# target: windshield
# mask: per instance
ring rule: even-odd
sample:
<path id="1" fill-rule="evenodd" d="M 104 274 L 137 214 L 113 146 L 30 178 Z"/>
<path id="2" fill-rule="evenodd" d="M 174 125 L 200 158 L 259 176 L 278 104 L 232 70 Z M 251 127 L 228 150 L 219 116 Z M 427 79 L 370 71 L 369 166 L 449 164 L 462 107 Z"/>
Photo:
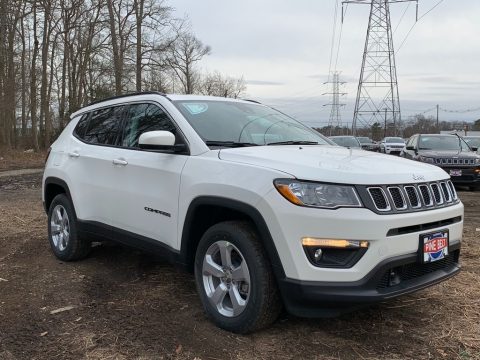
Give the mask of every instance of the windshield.
<path id="1" fill-rule="evenodd" d="M 421 135 L 419 141 L 419 150 L 423 150 L 458 151 L 468 151 L 470 150 L 467 144 L 460 138 L 456 136 L 425 136 Z"/>
<path id="2" fill-rule="evenodd" d="M 480 148 L 480 137 L 464 137 L 465 142 L 471 147 L 475 147 Z"/>
<path id="3" fill-rule="evenodd" d="M 332 140 L 337 144 L 341 146 L 348 147 L 360 147 L 360 145 L 357 139 L 353 137 L 332 137 L 331 140 Z"/>
<path id="4" fill-rule="evenodd" d="M 366 137 L 357 137 L 358 141 L 362 144 L 372 144 L 373 142 L 370 138 Z"/>
<path id="5" fill-rule="evenodd" d="M 174 104 L 204 141 L 209 145 L 227 146 L 241 143 L 247 145 L 265 145 L 277 143 L 298 143 L 328 145 L 332 144 L 319 133 L 284 114 L 269 107 L 260 104 L 228 101 L 217 101 L 177 100 Z"/>
<path id="6" fill-rule="evenodd" d="M 396 137 L 392 137 L 390 138 L 386 138 L 386 143 L 405 143 L 403 139 L 401 138 Z"/>

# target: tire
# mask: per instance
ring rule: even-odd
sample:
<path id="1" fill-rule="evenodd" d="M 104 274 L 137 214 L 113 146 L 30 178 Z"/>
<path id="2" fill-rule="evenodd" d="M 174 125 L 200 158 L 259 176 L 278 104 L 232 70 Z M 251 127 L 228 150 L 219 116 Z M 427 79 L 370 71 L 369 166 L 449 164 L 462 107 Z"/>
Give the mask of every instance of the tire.
<path id="1" fill-rule="evenodd" d="M 250 223 L 237 221 L 226 221 L 215 225 L 208 229 L 202 237 L 198 246 L 195 259 L 195 277 L 198 293 L 207 316 L 219 327 L 235 333 L 246 334 L 267 327 L 276 320 L 281 311 L 282 307 L 277 286 L 271 268 L 270 263 L 257 233 Z M 221 256 L 221 252 L 230 256 Z M 219 300 L 214 300 L 217 294 Z"/>
<path id="2" fill-rule="evenodd" d="M 88 255 L 91 249 L 91 242 L 80 235 L 77 229 L 77 218 L 72 203 L 65 194 L 58 194 L 53 200 L 50 205 L 48 215 L 48 236 L 51 248 L 55 256 L 62 261 L 73 261 L 82 259 Z"/>

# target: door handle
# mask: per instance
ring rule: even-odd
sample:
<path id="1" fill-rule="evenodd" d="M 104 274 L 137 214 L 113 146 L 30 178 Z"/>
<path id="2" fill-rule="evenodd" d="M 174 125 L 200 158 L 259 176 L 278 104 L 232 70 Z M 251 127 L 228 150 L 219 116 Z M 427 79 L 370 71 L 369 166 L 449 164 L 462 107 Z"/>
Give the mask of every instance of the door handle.
<path id="1" fill-rule="evenodd" d="M 72 158 L 76 158 L 80 157 L 80 154 L 78 152 L 74 151 L 75 152 L 70 152 L 69 151 L 68 156 Z"/>
<path id="2" fill-rule="evenodd" d="M 124 166 L 128 165 L 128 162 L 126 160 L 122 159 L 115 159 L 112 161 L 114 165 L 119 165 Z"/>

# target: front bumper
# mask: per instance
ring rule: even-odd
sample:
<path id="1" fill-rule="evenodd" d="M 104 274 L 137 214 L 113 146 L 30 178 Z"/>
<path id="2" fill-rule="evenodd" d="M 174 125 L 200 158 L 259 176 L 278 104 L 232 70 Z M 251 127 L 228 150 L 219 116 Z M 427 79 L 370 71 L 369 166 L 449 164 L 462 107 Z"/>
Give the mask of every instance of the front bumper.
<path id="1" fill-rule="evenodd" d="M 449 175 L 451 170 L 457 170 L 455 171 L 462 170 L 462 176 L 451 176 L 451 180 L 454 184 L 459 185 L 464 185 L 468 186 L 473 185 L 480 185 L 480 172 L 476 172 L 480 167 L 474 167 L 456 166 L 458 167 L 450 166 L 446 167 L 442 166 L 440 167 Z"/>
<path id="2" fill-rule="evenodd" d="M 427 264 L 420 264 L 416 253 L 396 257 L 382 261 L 363 279 L 352 282 L 327 282 L 301 281 L 287 278 L 278 282 L 286 308 L 291 314 L 302 317 L 331 317 L 363 307 L 369 304 L 391 299 L 398 296 L 418 291 L 447 279 L 457 274 L 460 270 L 459 262 L 460 246 L 459 243 L 449 247 L 450 254 L 443 260 Z M 390 280 L 392 273 L 396 274 L 395 283 Z"/>

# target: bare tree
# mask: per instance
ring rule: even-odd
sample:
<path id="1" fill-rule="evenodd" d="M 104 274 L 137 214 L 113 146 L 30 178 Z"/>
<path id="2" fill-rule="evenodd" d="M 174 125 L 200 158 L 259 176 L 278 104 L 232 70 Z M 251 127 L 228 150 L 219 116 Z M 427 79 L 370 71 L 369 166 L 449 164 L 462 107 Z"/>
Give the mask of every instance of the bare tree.
<path id="1" fill-rule="evenodd" d="M 198 72 L 195 66 L 203 57 L 210 54 L 211 50 L 210 46 L 204 44 L 190 32 L 180 35 L 175 43 L 171 48 L 170 55 L 167 59 L 167 61 L 181 83 L 185 94 L 193 94 L 195 90 L 195 87 L 198 82 L 199 78 Z"/>
<path id="2" fill-rule="evenodd" d="M 246 89 L 246 85 L 243 78 L 235 78 L 227 76 L 224 76 L 218 72 L 214 72 L 214 73 L 203 76 L 200 82 L 199 93 L 206 95 L 214 96 L 225 97 L 237 98 L 244 94 Z"/>

